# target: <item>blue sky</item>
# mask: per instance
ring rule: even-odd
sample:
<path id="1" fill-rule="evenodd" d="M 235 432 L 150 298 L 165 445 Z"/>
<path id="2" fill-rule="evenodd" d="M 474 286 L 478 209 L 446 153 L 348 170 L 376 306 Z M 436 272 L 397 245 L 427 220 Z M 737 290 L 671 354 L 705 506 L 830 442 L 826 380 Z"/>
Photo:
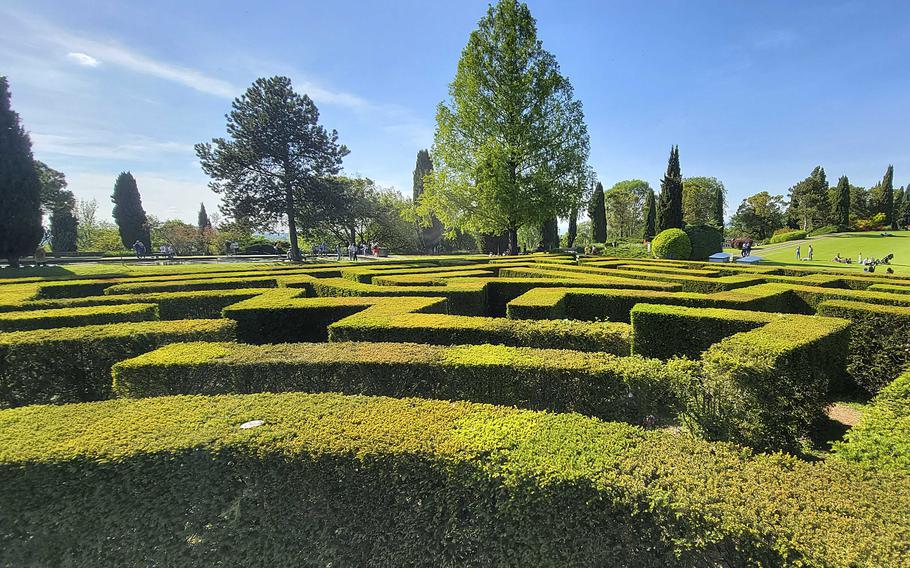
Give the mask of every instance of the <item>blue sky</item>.
<path id="1" fill-rule="evenodd" d="M 116 176 L 122 169 L 135 172 L 147 211 L 160 217 L 194 221 L 200 200 L 214 211 L 219 198 L 209 191 L 191 146 L 222 134 L 229 105 L 257 76 L 284 74 L 317 102 L 324 125 L 337 130 L 351 150 L 344 171 L 366 176 L 409 193 L 416 151 L 431 145 L 436 104 L 446 96 L 461 50 L 488 3 L 474 0 L 441 1 L 255 2 L 194 0 L 157 2 L 6 0 L 0 8 L 5 30 L 0 36 L 0 72 L 10 77 L 14 106 L 32 135 L 35 156 L 65 173 L 78 198 L 97 198 L 103 214 L 110 214 L 109 196 Z M 671 144 L 679 144 L 683 175 L 717 176 L 729 191 L 728 215 L 745 196 L 763 190 L 782 194 L 820 163 L 832 184 L 844 173 L 857 185 L 872 186 L 892 162 L 897 186 L 910 183 L 910 2 L 900 1 L 679 1 L 627 2 L 530 0 L 544 47 L 554 53 L 584 104 L 592 145 L 591 162 L 605 186 L 630 178 L 646 179 L 657 189 Z"/>

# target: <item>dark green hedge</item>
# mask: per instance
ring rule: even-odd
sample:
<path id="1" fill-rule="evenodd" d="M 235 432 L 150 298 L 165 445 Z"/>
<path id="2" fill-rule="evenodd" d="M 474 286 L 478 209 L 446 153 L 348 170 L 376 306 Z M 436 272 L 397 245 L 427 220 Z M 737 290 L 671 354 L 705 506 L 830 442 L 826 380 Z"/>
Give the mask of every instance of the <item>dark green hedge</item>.
<path id="1" fill-rule="evenodd" d="M 910 307 L 879 305 L 839 300 L 831 300 L 821 303 L 817 308 L 820 315 L 844 318 L 852 321 L 847 371 L 855 383 L 865 391 L 872 394 L 877 393 L 899 375 L 910 363 Z"/>
<path id="2" fill-rule="evenodd" d="M 633 354 L 663 359 L 681 356 L 696 358 L 706 349 L 723 338 L 759 327 L 773 320 L 776 316 L 770 313 L 728 309 L 706 308 L 691 308 L 671 305 L 637 304 L 631 309 L 632 339 L 631 350 Z"/>
<path id="3" fill-rule="evenodd" d="M 688 366 L 634 357 L 619 357 L 608 354 L 484 345 L 441 346 L 409 343 L 369 343 L 348 342 L 323 344 L 303 343 L 262 346 L 238 344 L 174 344 L 113 366 L 114 394 L 131 398 L 177 394 L 212 394 L 297 391 L 379 395 L 464 400 L 563 412 L 577 412 L 606 419 L 640 423 L 649 415 L 672 421 L 680 409 L 676 398 L 677 384 L 688 383 Z"/>
<path id="4" fill-rule="evenodd" d="M 676 228 L 671 228 L 663 231 L 656 235 L 651 242 L 651 252 L 653 256 L 660 259 L 683 260 L 689 259 L 692 252 L 692 244 L 689 237 L 683 230 Z"/>
<path id="5" fill-rule="evenodd" d="M 910 555 L 910 489 L 905 479 L 858 470 L 846 463 L 808 463 L 783 455 L 752 455 L 742 448 L 568 414 L 541 413 L 468 403 L 302 394 L 260 394 L 216 397 L 166 397 L 76 405 L 19 408 L 0 412 L 0 557 L 8 566 L 330 566 L 801 566 L 905 566 Z M 261 426 L 242 430 L 241 424 L 261 419 Z"/>
<path id="6" fill-rule="evenodd" d="M 103 293 L 108 295 L 123 294 L 140 294 L 166 292 L 183 292 L 205 290 L 243 289 L 250 288 L 274 288 L 278 285 L 276 277 L 268 276 L 249 276 L 251 277 L 219 278 L 203 278 L 191 280 L 140 282 L 131 282 L 116 284 L 105 288 Z"/>
<path id="7" fill-rule="evenodd" d="M 0 332 L 24 331 L 40 329 L 72 327 L 113 323 L 146 321 L 159 319 L 158 306 L 150 303 L 133 303 L 120 305 L 73 307 L 67 308 L 8 312 L 0 313 Z"/>
<path id="8" fill-rule="evenodd" d="M 109 397 L 111 385 L 110 370 L 114 363 L 155 349 L 169 343 L 191 341 L 228 341 L 234 338 L 234 324 L 229 320 L 183 320 L 179 321 L 153 321 L 14 332 L 0 334 L 0 407 L 50 403 L 60 403 L 101 400 Z"/>
<path id="9" fill-rule="evenodd" d="M 713 254 L 722 251 L 724 239 L 723 231 L 716 227 L 709 225 L 694 225 L 690 226 L 686 226 L 684 230 L 690 239 L 692 250 L 689 258 L 695 260 L 704 260 Z"/>
<path id="10" fill-rule="evenodd" d="M 311 285 L 316 295 L 322 297 L 361 296 L 426 296 L 445 297 L 448 301 L 448 309 L 450 313 L 466 315 L 482 315 L 487 312 L 486 293 L 485 284 L 481 281 L 459 285 L 452 284 L 445 286 L 379 286 L 356 282 L 342 278 L 327 278 L 314 280 Z"/>

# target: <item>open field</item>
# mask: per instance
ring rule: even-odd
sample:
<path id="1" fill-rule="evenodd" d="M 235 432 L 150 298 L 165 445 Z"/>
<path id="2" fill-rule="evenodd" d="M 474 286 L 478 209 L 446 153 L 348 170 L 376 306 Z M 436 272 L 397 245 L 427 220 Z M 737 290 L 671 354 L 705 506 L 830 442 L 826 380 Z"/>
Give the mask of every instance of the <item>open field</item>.
<path id="1" fill-rule="evenodd" d="M 61 274 L 0 279 L 0 558 L 9 565 L 125 565 L 139 558 L 176 558 L 181 566 L 206 566 L 214 555 L 228 554 L 238 565 L 282 565 L 292 556 L 319 564 L 460 565 L 468 556 L 481 564 L 606 566 L 610 565 L 906 565 L 910 519 L 910 373 L 910 277 L 814 272 L 815 264 L 746 267 L 695 262 L 536 254 L 517 257 L 419 257 L 363 263 L 267 263 L 113 267 L 71 266 Z"/>

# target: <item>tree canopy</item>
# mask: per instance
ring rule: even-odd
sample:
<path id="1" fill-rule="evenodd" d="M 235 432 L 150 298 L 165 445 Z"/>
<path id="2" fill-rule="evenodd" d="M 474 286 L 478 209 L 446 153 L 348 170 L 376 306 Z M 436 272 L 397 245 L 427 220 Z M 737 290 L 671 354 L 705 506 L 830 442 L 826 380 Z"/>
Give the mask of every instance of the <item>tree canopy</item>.
<path id="1" fill-rule="evenodd" d="M 113 209 L 112 215 L 118 227 L 123 246 L 128 249 L 132 247 L 135 242 L 140 241 L 150 250 L 151 244 L 149 221 L 141 202 L 141 198 L 136 180 L 130 172 L 122 172 L 116 180 L 112 196 Z"/>
<path id="2" fill-rule="evenodd" d="M 318 109 L 308 96 L 295 93 L 288 77 L 258 78 L 244 94 L 233 101 L 226 127 L 229 138 L 215 138 L 209 143 L 197 144 L 195 148 L 203 169 L 212 179 L 211 189 L 222 196 L 222 210 L 226 215 L 260 229 L 272 229 L 283 215 L 286 220 L 290 237 L 290 257 L 295 260 L 301 259 L 297 239 L 297 218 L 302 207 L 323 208 L 326 200 L 320 191 L 331 186 L 318 180 L 340 173 L 343 157 L 349 153 L 347 148 L 338 142 L 338 134 L 320 125 Z"/>
<path id="3" fill-rule="evenodd" d="M 731 219 L 731 229 L 736 236 L 746 236 L 761 240 L 767 239 L 778 229 L 785 227 L 784 208 L 783 196 L 772 196 L 767 190 L 745 198 Z"/>
<path id="4" fill-rule="evenodd" d="M 648 194 L 653 192 L 649 184 L 644 180 L 633 179 L 618 182 L 604 192 L 604 201 L 606 213 L 607 235 L 619 238 L 637 236 L 642 234 L 644 218 L 644 209 Z"/>
<path id="5" fill-rule="evenodd" d="M 661 189 L 657 204 L 656 217 L 656 229 L 658 233 L 671 228 L 683 228 L 683 184 L 680 165 L 678 146 L 672 146 L 670 154 L 666 173 L 661 182 Z"/>
<path id="6" fill-rule="evenodd" d="M 723 207 L 726 196 L 726 189 L 721 181 L 714 177 L 688 177 L 683 180 L 683 218 L 686 224 L 695 225 L 713 224 L 719 226 L 723 226 Z"/>
<path id="7" fill-rule="evenodd" d="M 790 199 L 787 214 L 787 219 L 791 226 L 808 231 L 827 224 L 830 222 L 832 214 L 828 192 L 828 186 L 825 171 L 821 166 L 817 166 L 807 178 L 799 182 L 789 189 Z"/>
<path id="8" fill-rule="evenodd" d="M 441 103 L 437 111 L 437 126 L 433 148 L 434 172 L 429 176 L 418 206 L 418 212 L 425 217 L 435 213 L 449 231 L 457 229 L 496 234 L 508 231 L 510 249 L 517 250 L 517 228 L 527 224 L 539 224 L 556 216 L 564 216 L 581 201 L 589 149 L 589 139 L 580 102 L 574 99 L 572 85 L 560 72 L 555 56 L 544 49 L 537 36 L 536 23 L 527 6 L 515 0 L 499 0 L 479 22 L 462 53 L 454 80 L 449 87 L 449 100 Z"/>

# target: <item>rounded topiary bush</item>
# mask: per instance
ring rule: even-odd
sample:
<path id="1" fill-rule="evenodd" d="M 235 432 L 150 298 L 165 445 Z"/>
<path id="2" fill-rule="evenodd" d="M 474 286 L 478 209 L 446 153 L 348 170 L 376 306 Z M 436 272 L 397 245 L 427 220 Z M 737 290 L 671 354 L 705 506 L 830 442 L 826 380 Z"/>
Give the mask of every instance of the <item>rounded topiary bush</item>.
<path id="1" fill-rule="evenodd" d="M 692 244 L 690 238 L 682 229 L 672 228 L 663 231 L 656 236 L 652 242 L 651 252 L 653 256 L 657 258 L 681 260 L 689 259 L 692 252 Z"/>
<path id="2" fill-rule="evenodd" d="M 691 226 L 687 226 L 684 230 L 689 237 L 692 250 L 689 258 L 693 260 L 704 260 L 713 254 L 722 251 L 723 243 L 723 233 L 719 228 L 709 225 L 695 225 Z"/>

